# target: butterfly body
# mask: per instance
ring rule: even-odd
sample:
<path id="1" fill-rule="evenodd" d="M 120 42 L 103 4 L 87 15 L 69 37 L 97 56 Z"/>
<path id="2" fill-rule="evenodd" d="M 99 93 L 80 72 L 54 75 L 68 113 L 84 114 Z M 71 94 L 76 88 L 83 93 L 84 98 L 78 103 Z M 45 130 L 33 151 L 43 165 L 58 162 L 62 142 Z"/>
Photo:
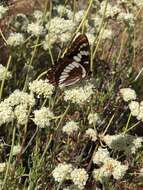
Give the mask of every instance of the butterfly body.
<path id="1" fill-rule="evenodd" d="M 65 86 L 69 86 L 74 84 L 82 79 L 86 77 L 89 71 L 90 65 L 90 49 L 88 40 L 86 36 L 87 35 L 81 34 L 75 40 L 71 46 L 71 47 L 64 56 L 64 57 L 58 60 L 57 64 L 56 64 L 48 71 L 47 76 L 49 82 L 56 86 L 64 87 Z"/>

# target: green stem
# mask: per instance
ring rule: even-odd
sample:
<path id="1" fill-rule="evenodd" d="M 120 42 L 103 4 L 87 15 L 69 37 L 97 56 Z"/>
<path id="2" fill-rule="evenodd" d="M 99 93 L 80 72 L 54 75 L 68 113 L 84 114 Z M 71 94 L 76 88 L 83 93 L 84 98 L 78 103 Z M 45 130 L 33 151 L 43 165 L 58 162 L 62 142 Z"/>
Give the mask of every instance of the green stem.
<path id="1" fill-rule="evenodd" d="M 0 93 L 0 100 L 1 100 L 4 86 L 7 74 L 7 72 L 9 68 L 11 61 L 12 58 L 10 54 L 7 64 L 6 69 L 4 75 L 4 77 L 1 84 Z"/>
<path id="2" fill-rule="evenodd" d="M 16 127 L 14 126 L 12 137 L 12 141 L 10 153 L 7 167 L 4 179 L 2 187 L 2 189 L 4 189 L 4 185 L 5 186 L 8 175 L 8 174 L 10 167 L 11 162 L 13 154 L 13 150 L 15 138 L 16 131 Z"/>
<path id="3" fill-rule="evenodd" d="M 34 47 L 34 48 L 30 62 L 28 66 L 27 74 L 26 77 L 23 89 L 23 91 L 26 91 L 27 90 L 27 86 L 29 75 L 30 67 L 32 64 L 34 59 L 35 53 L 36 55 L 37 46 Z M 39 41 L 39 37 L 38 35 L 36 42 L 36 46 L 37 45 Z"/>
<path id="4" fill-rule="evenodd" d="M 128 131 L 128 128 L 131 117 L 131 113 L 130 113 L 125 127 L 124 134 Z"/>

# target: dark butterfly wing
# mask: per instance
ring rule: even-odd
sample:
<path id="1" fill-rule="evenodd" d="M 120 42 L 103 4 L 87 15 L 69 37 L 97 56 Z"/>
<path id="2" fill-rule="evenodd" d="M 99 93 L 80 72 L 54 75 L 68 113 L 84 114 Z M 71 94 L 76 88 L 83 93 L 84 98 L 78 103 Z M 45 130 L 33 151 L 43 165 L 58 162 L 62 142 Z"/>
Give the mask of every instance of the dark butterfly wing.
<path id="1" fill-rule="evenodd" d="M 50 83 L 54 84 L 54 85 L 62 87 L 63 86 L 68 86 L 73 84 L 79 81 L 86 76 L 89 70 L 89 55 L 90 57 L 89 53 L 90 53 L 88 40 L 86 36 L 82 34 L 81 33 L 75 40 L 72 45 L 62 59 L 59 59 L 58 63 L 53 66 L 48 72 L 48 74 L 47 76 Z"/>
<path id="2" fill-rule="evenodd" d="M 90 70 L 90 48 L 88 39 L 86 35 L 84 34 L 80 34 L 75 40 L 72 44 L 70 48 L 68 50 L 64 57 L 66 56 L 72 59 L 75 57 L 75 59 L 77 55 L 78 56 L 82 59 L 79 62 L 80 64 L 84 66 L 87 71 Z"/>

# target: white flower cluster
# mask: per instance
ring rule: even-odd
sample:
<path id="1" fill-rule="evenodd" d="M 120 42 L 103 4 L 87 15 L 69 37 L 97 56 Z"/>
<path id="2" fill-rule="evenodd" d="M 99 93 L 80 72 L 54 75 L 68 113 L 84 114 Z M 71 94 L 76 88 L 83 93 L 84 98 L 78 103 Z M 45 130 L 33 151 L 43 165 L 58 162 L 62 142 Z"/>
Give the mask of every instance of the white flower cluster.
<path id="1" fill-rule="evenodd" d="M 19 104 L 21 105 L 17 105 L 15 108 L 14 113 L 16 117 L 19 124 L 21 125 L 25 125 L 28 121 L 28 108 L 26 104 Z"/>
<path id="2" fill-rule="evenodd" d="M 46 98 L 50 98 L 53 93 L 54 87 L 53 85 L 49 83 L 45 80 L 43 80 L 39 79 L 41 80 L 35 80 L 29 84 L 29 88 L 32 93 L 34 93 L 39 96 L 44 96 Z"/>
<path id="3" fill-rule="evenodd" d="M 114 150 L 120 151 L 124 151 L 124 152 L 126 155 L 133 154 L 141 147 L 143 142 L 143 138 L 141 137 L 137 137 L 130 135 L 123 134 L 119 134 L 117 135 L 105 135 L 102 139 L 108 146 Z"/>
<path id="4" fill-rule="evenodd" d="M 93 163 L 100 164 L 107 158 L 109 158 L 110 155 L 107 149 L 102 149 L 104 148 L 99 147 L 97 152 L 94 154 L 93 159 Z"/>
<path id="5" fill-rule="evenodd" d="M 0 64 L 0 81 L 4 79 L 10 79 L 12 76 L 10 72 L 8 71 L 7 70 L 5 66 L 4 68 L 4 66 Z"/>
<path id="6" fill-rule="evenodd" d="M 101 36 L 102 40 L 108 39 L 112 39 L 113 35 L 113 33 L 111 29 L 106 29 L 103 31 L 102 38 Z"/>
<path id="7" fill-rule="evenodd" d="M 118 0 L 118 4 L 121 5 L 119 4 L 123 4 L 130 8 L 131 8 L 132 4 L 134 7 L 135 8 L 141 8 L 139 7 L 143 6 L 143 0 Z"/>
<path id="8" fill-rule="evenodd" d="M 143 121 L 143 101 L 140 102 L 140 103 L 136 101 L 131 101 L 128 106 L 129 106 L 129 108 L 131 112 L 132 116 L 134 116 L 139 120 Z"/>
<path id="9" fill-rule="evenodd" d="M 43 13 L 43 12 L 39 10 L 35 10 L 33 14 L 33 15 L 37 22 L 41 22 L 42 21 Z"/>
<path id="10" fill-rule="evenodd" d="M 96 124 L 100 119 L 98 113 L 90 113 L 88 116 L 89 125 L 90 124 Z"/>
<path id="11" fill-rule="evenodd" d="M 6 163 L 4 162 L 5 163 L 0 163 L 0 173 L 4 172 L 6 168 Z"/>
<path id="12" fill-rule="evenodd" d="M 13 121 L 14 117 L 14 113 L 12 107 L 7 104 L 3 102 L 1 102 L 0 105 L 0 126 L 5 123 L 9 123 L 9 122 Z"/>
<path id="13" fill-rule="evenodd" d="M 65 90 L 64 93 L 64 99 L 65 101 L 69 101 L 73 103 L 80 104 L 81 104 L 86 101 L 88 101 L 92 94 L 93 95 L 94 93 L 93 88 L 94 88 L 93 84 L 92 84 L 88 83 L 90 84 L 85 85 L 82 87 L 77 87 L 70 89 Z"/>
<path id="14" fill-rule="evenodd" d="M 140 102 L 134 101 L 137 97 L 136 93 L 133 89 L 129 88 L 122 88 L 124 89 L 120 89 L 120 93 L 124 100 L 125 101 L 130 101 L 130 103 L 128 105 L 131 112 L 131 115 L 134 116 L 139 120 L 143 121 L 143 101 Z"/>
<path id="15" fill-rule="evenodd" d="M 83 189 L 87 181 L 88 177 L 88 175 L 86 171 L 84 170 L 86 169 L 80 168 L 74 168 L 71 164 L 61 163 L 53 170 L 53 172 L 52 173 L 55 180 L 56 181 L 60 183 L 66 180 L 72 180 L 74 185 L 75 185 L 75 189 L 77 188 L 81 190 Z"/>
<path id="16" fill-rule="evenodd" d="M 85 137 L 87 137 L 91 139 L 92 141 L 96 141 L 97 139 L 97 133 L 96 129 L 88 128 L 90 129 L 87 129 L 85 133 Z"/>
<path id="17" fill-rule="evenodd" d="M 71 135 L 79 129 L 79 128 L 78 124 L 74 121 L 68 121 L 63 127 L 62 131 L 66 133 L 67 135 Z"/>
<path id="18" fill-rule="evenodd" d="M 134 23 L 135 19 L 133 18 L 135 18 L 133 14 L 131 13 L 122 12 L 120 13 L 119 14 L 117 18 L 118 21 L 123 22 L 123 21 L 131 26 L 134 26 Z"/>
<path id="19" fill-rule="evenodd" d="M 124 101 L 129 102 L 127 101 L 135 100 L 137 96 L 136 95 L 136 94 L 135 90 L 134 90 L 130 88 L 121 88 L 120 91 L 120 93 Z"/>
<path id="20" fill-rule="evenodd" d="M 25 104 L 30 107 L 33 107 L 35 104 L 35 100 L 33 94 L 29 94 L 25 92 L 19 90 L 15 90 L 8 98 L 4 100 L 4 103 L 6 103 L 13 107 L 14 106 L 16 106 L 20 104 Z"/>
<path id="21" fill-rule="evenodd" d="M 50 110 L 49 108 L 43 107 L 39 110 L 35 110 L 34 113 L 34 118 L 33 120 L 36 125 L 41 128 L 44 128 L 50 126 L 50 120 L 52 120 L 54 116 L 54 115 Z"/>
<path id="22" fill-rule="evenodd" d="M 22 33 L 10 33 L 10 34 L 7 40 L 7 44 L 10 46 L 11 46 L 15 47 L 23 44 L 24 42 L 24 37 Z"/>
<path id="23" fill-rule="evenodd" d="M 8 11 L 8 7 L 4 7 L 3 5 L 0 5 L 0 19 L 2 19 L 4 14 Z"/>
<path id="24" fill-rule="evenodd" d="M 35 103 L 35 100 L 32 94 L 31 95 L 21 91 L 17 90 L 15 90 L 10 96 L 0 103 L 0 108 L 1 106 L 0 113 L 0 125 L 5 124 L 3 123 L 8 123 L 13 121 L 13 119 L 16 119 L 18 123 L 18 124 L 23 125 L 27 123 L 28 115 L 28 111 L 29 107 L 33 107 Z"/>
<path id="25" fill-rule="evenodd" d="M 139 176 L 143 178 L 143 168 L 141 168 L 139 172 Z"/>
<path id="26" fill-rule="evenodd" d="M 36 36 L 41 35 L 43 34 L 44 28 L 39 22 L 32 22 L 34 23 L 29 23 L 27 27 L 27 32 L 31 34 Z"/>
<path id="27" fill-rule="evenodd" d="M 122 11 L 120 9 L 117 5 L 112 6 L 114 5 L 111 5 L 108 1 L 107 5 L 105 15 L 106 18 L 111 17 L 111 18 L 115 16 Z M 100 4 L 100 8 L 99 12 L 103 17 L 104 13 L 106 4 L 106 1 L 102 1 Z"/>
<path id="28" fill-rule="evenodd" d="M 70 179 L 70 175 L 73 169 L 72 165 L 71 164 L 61 163 L 59 164 L 58 165 L 53 171 L 52 174 L 55 180 L 56 181 L 60 183 L 61 182 L 65 180 L 66 180 Z"/>
<path id="29" fill-rule="evenodd" d="M 116 180 L 123 178 L 124 175 L 128 168 L 128 166 L 124 165 L 123 165 L 118 161 L 114 159 L 109 156 L 109 153 L 107 149 L 99 148 L 97 152 L 95 154 L 93 158 L 93 162 L 97 164 L 102 163 L 103 165 L 98 169 L 94 169 L 93 174 L 93 178 L 94 176 L 95 180 L 98 180 L 102 182 L 106 179 L 107 179 L 112 176 L 115 178 L 113 179 L 118 179 Z"/>
<path id="30" fill-rule="evenodd" d="M 83 189 L 87 181 L 88 177 L 88 175 L 86 171 L 84 170 L 86 169 L 81 168 L 77 169 L 75 168 L 71 173 L 71 180 L 73 181 L 74 185 L 76 185 L 79 189 Z"/>
<path id="31" fill-rule="evenodd" d="M 12 154 L 13 156 L 18 154 L 20 152 L 21 148 L 21 146 L 19 145 L 15 145 L 13 146 L 13 150 Z"/>
<path id="32" fill-rule="evenodd" d="M 68 18 L 69 20 L 73 20 L 74 18 L 74 23 L 76 23 L 76 24 L 80 22 L 82 19 L 84 15 L 85 11 L 86 10 L 80 10 L 75 13 L 71 10 L 69 9 L 70 8 L 62 5 L 58 5 L 60 6 L 55 7 L 55 9 L 58 13 L 59 15 L 59 17 L 63 17 L 64 16 Z"/>
<path id="33" fill-rule="evenodd" d="M 49 46 L 54 44 L 55 43 L 64 42 L 64 43 L 68 41 L 71 37 L 71 36 L 75 29 L 76 25 L 72 20 L 68 19 L 67 20 L 63 18 L 59 17 L 56 17 L 52 18 L 50 22 L 46 25 L 46 27 L 48 31 L 48 33 L 45 38 L 44 48 L 45 50 L 48 49 Z"/>
<path id="34" fill-rule="evenodd" d="M 48 31 L 47 35 L 45 36 L 45 40 L 43 46 L 44 49 L 46 50 L 51 46 L 54 44 L 61 43 L 59 44 L 68 42 L 72 35 L 82 19 L 84 14 L 84 10 L 81 10 L 74 14 L 70 9 L 64 6 L 60 5 L 58 6 L 56 6 L 55 9 L 59 15 L 54 17 L 47 23 L 46 28 Z M 73 19 L 74 17 L 74 21 Z"/>

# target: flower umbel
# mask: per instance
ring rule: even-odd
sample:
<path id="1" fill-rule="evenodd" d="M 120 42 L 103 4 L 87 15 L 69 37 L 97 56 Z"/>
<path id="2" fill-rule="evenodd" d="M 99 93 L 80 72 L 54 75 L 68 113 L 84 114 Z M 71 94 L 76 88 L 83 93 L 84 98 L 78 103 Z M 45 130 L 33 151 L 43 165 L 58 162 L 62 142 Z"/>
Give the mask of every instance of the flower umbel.
<path id="1" fill-rule="evenodd" d="M 67 101 L 71 101 L 73 103 L 81 104 L 86 101 L 88 101 L 92 94 L 94 93 L 93 88 L 94 86 L 93 85 L 89 83 L 90 84 L 88 84 L 83 87 L 76 87 L 72 89 L 65 90 L 64 95 L 64 100 Z"/>
<path id="2" fill-rule="evenodd" d="M 97 139 L 97 133 L 96 129 L 94 129 L 90 128 L 86 130 L 85 135 L 85 136 L 90 138 L 92 141 L 96 141 Z"/>
<path id="3" fill-rule="evenodd" d="M 123 100 L 127 102 L 131 100 L 135 100 L 136 98 L 136 94 L 135 90 L 134 90 L 130 88 L 122 88 L 121 90 L 120 88 L 120 93 L 123 98 Z"/>
<path id="4" fill-rule="evenodd" d="M 53 92 L 54 88 L 54 86 L 46 81 L 47 80 L 43 80 L 39 79 L 41 80 L 35 80 L 29 84 L 29 89 L 34 93 L 37 95 L 41 96 L 42 95 L 46 98 L 50 98 Z"/>
<path id="5" fill-rule="evenodd" d="M 50 120 L 52 120 L 54 116 L 55 115 L 51 112 L 49 108 L 43 107 L 39 110 L 35 110 L 34 113 L 34 118 L 33 120 L 36 125 L 41 128 L 44 128 L 49 126 L 50 124 Z"/>
<path id="6" fill-rule="evenodd" d="M 65 124 L 67 125 L 64 125 L 62 131 L 66 133 L 68 134 L 66 135 L 70 135 L 77 131 L 79 127 L 77 123 L 74 121 L 70 121 Z"/>
<path id="7" fill-rule="evenodd" d="M 5 79 L 10 79 L 12 76 L 10 72 L 8 71 L 7 70 L 5 66 L 4 68 L 4 66 L 0 64 L 0 81 L 4 79 L 5 76 Z"/>
<path id="8" fill-rule="evenodd" d="M 21 45 L 24 43 L 24 38 L 23 34 L 19 33 L 11 33 L 8 38 L 7 40 L 7 44 L 14 47 Z"/>
<path id="9" fill-rule="evenodd" d="M 70 179 L 70 175 L 73 169 L 72 165 L 71 164 L 62 163 L 58 164 L 58 166 L 53 170 L 52 174 L 55 180 L 55 181 L 60 182 L 64 181 L 65 180 Z"/>
<path id="10" fill-rule="evenodd" d="M 8 8 L 3 6 L 4 5 L 0 5 L 0 19 L 2 19 L 4 14 L 7 12 Z"/>
<path id="11" fill-rule="evenodd" d="M 71 178 L 73 182 L 79 189 L 83 189 L 87 181 L 88 177 L 88 175 L 85 169 L 81 168 L 77 169 L 74 169 L 71 173 Z"/>

